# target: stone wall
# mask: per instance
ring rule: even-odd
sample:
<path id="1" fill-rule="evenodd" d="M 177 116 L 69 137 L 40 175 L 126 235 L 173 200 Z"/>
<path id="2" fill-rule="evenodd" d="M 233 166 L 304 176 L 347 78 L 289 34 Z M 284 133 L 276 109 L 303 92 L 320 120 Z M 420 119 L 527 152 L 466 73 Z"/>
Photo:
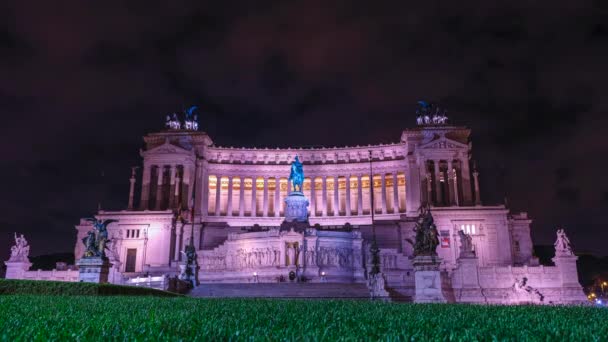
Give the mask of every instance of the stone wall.
<path id="1" fill-rule="evenodd" d="M 459 259 L 457 268 L 451 273 L 451 284 L 456 302 L 462 302 L 500 304 L 581 304 L 586 302 L 586 298 L 580 285 L 577 280 L 577 276 L 576 265 L 576 257 L 563 258 L 553 266 L 502 266 L 478 267 L 478 258 L 463 258 Z"/>

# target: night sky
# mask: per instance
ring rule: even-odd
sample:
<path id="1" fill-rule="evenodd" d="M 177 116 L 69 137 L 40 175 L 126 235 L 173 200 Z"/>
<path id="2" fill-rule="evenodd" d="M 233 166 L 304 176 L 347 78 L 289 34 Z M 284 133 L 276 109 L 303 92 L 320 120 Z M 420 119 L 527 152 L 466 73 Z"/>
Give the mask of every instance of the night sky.
<path id="1" fill-rule="evenodd" d="M 125 209 L 131 165 L 139 165 L 143 134 L 163 129 L 165 115 L 198 104 L 200 125 L 218 145 L 273 147 L 304 146 L 338 146 L 399 141 L 402 129 L 415 126 L 416 100 L 425 99 L 443 105 L 454 123 L 466 125 L 473 130 L 473 153 L 479 169 L 484 204 L 508 203 L 513 212 L 527 211 L 534 220 L 531 233 L 536 244 L 552 244 L 556 227 L 565 227 L 577 251 L 608 255 L 608 132 L 608 1 L 509 1 L 497 6 L 494 1 L 421 1 L 407 4 L 401 1 L 281 1 L 205 2 L 131 1 L 119 6 L 107 1 L 7 1 L 0 3 L 0 147 L 0 260 L 7 260 L 14 230 L 25 234 L 35 255 L 73 250 L 78 219 L 94 214 L 99 201 L 103 209 Z"/>

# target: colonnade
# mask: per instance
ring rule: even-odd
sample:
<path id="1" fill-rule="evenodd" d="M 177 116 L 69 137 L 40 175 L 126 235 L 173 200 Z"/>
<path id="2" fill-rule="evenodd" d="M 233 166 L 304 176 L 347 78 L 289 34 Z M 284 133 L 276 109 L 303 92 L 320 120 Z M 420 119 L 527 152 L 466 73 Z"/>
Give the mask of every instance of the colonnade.
<path id="1" fill-rule="evenodd" d="M 426 176 L 425 182 L 426 186 L 426 201 L 430 202 L 437 206 L 457 206 L 471 204 L 472 199 L 469 164 L 468 161 L 456 160 L 433 159 L 425 162 L 425 168 L 424 172 Z M 478 191 L 476 187 L 476 203 L 479 198 Z"/>
<path id="2" fill-rule="evenodd" d="M 305 179 L 303 189 L 304 195 L 310 200 L 309 211 L 309 217 L 370 215 L 370 188 L 374 190 L 374 208 L 376 214 L 398 214 L 406 211 L 406 186 L 404 173 L 398 172 L 377 174 L 373 176 L 373 187 L 371 187 L 369 174 L 362 174 L 342 176 L 318 176 Z M 285 198 L 291 191 L 287 178 L 263 176 L 259 177 L 211 175 L 208 179 L 207 204 L 207 214 L 213 216 L 239 216 L 278 217 L 283 215 Z"/>
<path id="3" fill-rule="evenodd" d="M 168 165 L 144 165 L 142 180 L 142 188 L 140 205 L 141 209 L 160 210 L 164 210 L 170 208 L 175 208 L 180 205 L 187 207 L 188 203 L 191 179 L 191 175 L 190 168 L 183 165 L 173 164 Z"/>

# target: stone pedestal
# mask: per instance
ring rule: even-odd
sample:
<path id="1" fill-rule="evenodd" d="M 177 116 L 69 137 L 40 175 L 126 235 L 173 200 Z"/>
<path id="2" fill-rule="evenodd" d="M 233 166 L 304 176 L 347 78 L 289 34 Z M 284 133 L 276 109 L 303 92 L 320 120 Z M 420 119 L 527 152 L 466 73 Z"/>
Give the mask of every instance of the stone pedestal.
<path id="1" fill-rule="evenodd" d="M 436 256 L 416 256 L 413 260 L 413 264 L 415 275 L 415 288 L 414 303 L 446 303 L 447 301 L 442 292 L 442 284 L 439 266 L 442 260 Z"/>
<path id="2" fill-rule="evenodd" d="M 95 257 L 85 257 L 80 259 L 77 263 L 79 267 L 79 282 L 102 283 L 107 283 L 109 276 L 109 270 L 111 265 L 107 258 Z"/>
<path id="3" fill-rule="evenodd" d="M 565 256 L 555 256 L 552 260 L 559 271 L 561 278 L 561 302 L 565 304 L 580 304 L 588 302 L 581 286 L 578 281 L 578 274 L 576 260 L 577 262 L 578 257 L 573 255 L 569 255 Z"/>
<path id="4" fill-rule="evenodd" d="M 307 207 L 308 209 L 309 202 L 302 192 L 298 192 L 294 191 L 285 198 L 285 222 L 307 222 L 308 218 Z"/>
<path id="5" fill-rule="evenodd" d="M 10 261 L 5 261 L 6 269 L 5 279 L 23 279 L 24 273 L 29 270 L 32 264 L 28 260 L 18 261 L 12 261 L 8 260 Z"/>
<path id="6" fill-rule="evenodd" d="M 478 259 L 475 257 L 470 255 L 467 257 L 461 255 L 457 262 L 457 267 L 452 276 L 452 284 L 456 301 L 466 303 L 486 303 L 486 300 L 482 293 L 478 275 Z"/>

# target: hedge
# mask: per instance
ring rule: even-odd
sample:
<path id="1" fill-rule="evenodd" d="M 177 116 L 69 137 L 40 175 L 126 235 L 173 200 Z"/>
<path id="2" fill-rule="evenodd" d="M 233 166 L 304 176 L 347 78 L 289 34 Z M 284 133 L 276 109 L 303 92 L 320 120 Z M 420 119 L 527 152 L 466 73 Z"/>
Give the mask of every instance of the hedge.
<path id="1" fill-rule="evenodd" d="M 73 296 L 77 295 L 98 296 L 113 296 L 117 295 L 140 296 L 180 296 L 176 294 L 151 288 L 115 285 L 111 284 L 98 284 L 78 282 L 65 282 L 53 281 L 31 280 L 0 279 L 0 295 L 62 295 Z"/>

